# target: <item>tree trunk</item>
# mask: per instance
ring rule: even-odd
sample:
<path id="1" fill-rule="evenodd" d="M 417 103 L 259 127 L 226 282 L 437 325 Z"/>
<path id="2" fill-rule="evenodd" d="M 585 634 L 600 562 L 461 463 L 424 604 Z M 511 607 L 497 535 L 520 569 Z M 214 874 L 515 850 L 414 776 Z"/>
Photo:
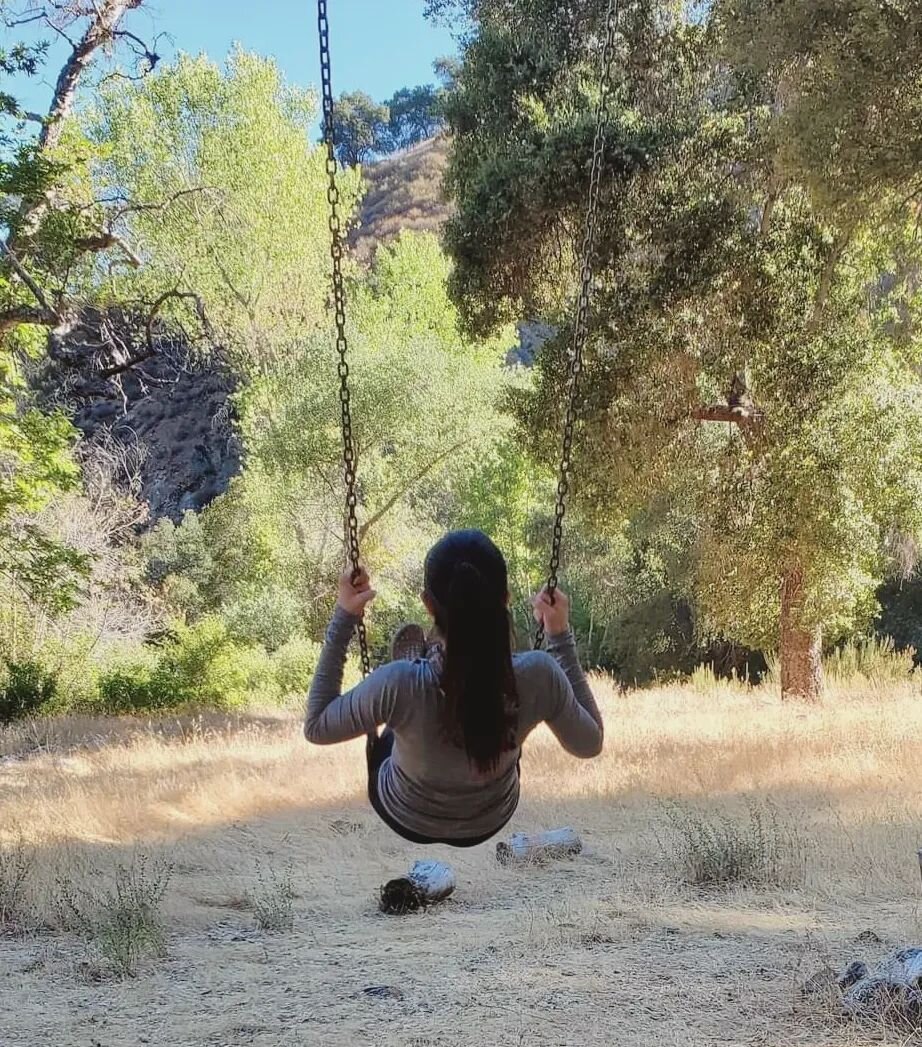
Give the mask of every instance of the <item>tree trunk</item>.
<path id="1" fill-rule="evenodd" d="M 451 895 L 456 887 L 456 877 L 452 868 L 444 863 L 432 860 L 420 860 L 415 862 L 408 875 L 388 882 L 381 888 L 379 906 L 380 911 L 390 914 L 401 915 L 419 910 L 443 900 Z"/>
<path id="2" fill-rule="evenodd" d="M 126 13 L 141 6 L 144 0 L 103 0 L 96 8 L 89 25 L 83 36 L 75 45 L 58 76 L 53 97 L 39 142 L 42 151 L 55 148 L 60 143 L 63 122 L 73 110 L 79 83 L 99 48 L 109 43 Z"/>
<path id="3" fill-rule="evenodd" d="M 145 0 L 103 0 L 96 4 L 88 26 L 80 40 L 75 43 L 57 78 L 53 96 L 38 142 L 40 151 L 46 155 L 60 144 L 65 122 L 73 111 L 80 82 L 99 50 L 112 42 L 123 18 L 131 10 L 139 8 Z M 24 197 L 20 211 L 20 229 L 10 241 L 10 248 L 19 254 L 23 241 L 34 235 L 48 207 L 48 196 L 43 194 L 40 198 Z"/>
<path id="4" fill-rule="evenodd" d="M 797 698 L 816 701 L 821 695 L 823 683 L 821 654 L 822 650 L 822 631 L 820 626 L 806 625 L 802 619 L 805 605 L 803 569 L 795 565 L 782 577 L 781 590 L 780 645 L 781 689 L 782 698 Z"/>

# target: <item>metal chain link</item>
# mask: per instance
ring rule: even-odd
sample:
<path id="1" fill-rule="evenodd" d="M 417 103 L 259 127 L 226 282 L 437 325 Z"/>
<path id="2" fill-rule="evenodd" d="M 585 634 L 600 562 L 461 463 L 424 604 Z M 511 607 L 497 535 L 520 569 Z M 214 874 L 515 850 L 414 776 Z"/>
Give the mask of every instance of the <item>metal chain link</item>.
<path id="1" fill-rule="evenodd" d="M 578 414 L 579 381 L 583 365 L 583 352 L 587 341 L 590 300 L 592 287 L 601 176 L 606 143 L 606 120 L 611 88 L 618 18 L 618 0 L 609 0 L 604 41 L 588 201 L 581 252 L 580 289 L 567 372 L 567 405 L 558 478 L 552 546 L 547 587 L 552 598 L 558 586 L 563 539 L 563 526 L 569 493 L 574 430 Z M 545 639 L 544 626 L 540 623 L 535 636 L 535 649 L 542 647 Z"/>
<path id="2" fill-rule="evenodd" d="M 341 220 L 339 214 L 340 197 L 336 177 L 338 168 L 335 151 L 335 135 L 327 0 L 318 0 L 318 16 L 322 93 L 323 138 L 327 150 L 326 167 L 328 178 L 327 196 L 329 208 L 330 251 L 332 266 L 332 281 L 340 389 L 341 420 L 344 474 L 346 493 L 345 507 L 346 537 L 349 561 L 355 578 L 360 565 L 359 533 L 357 520 L 356 461 L 352 427 L 344 282 L 342 272 L 343 245 Z M 370 659 L 364 622 L 360 622 L 356 629 L 359 643 L 363 674 L 370 672 Z"/>

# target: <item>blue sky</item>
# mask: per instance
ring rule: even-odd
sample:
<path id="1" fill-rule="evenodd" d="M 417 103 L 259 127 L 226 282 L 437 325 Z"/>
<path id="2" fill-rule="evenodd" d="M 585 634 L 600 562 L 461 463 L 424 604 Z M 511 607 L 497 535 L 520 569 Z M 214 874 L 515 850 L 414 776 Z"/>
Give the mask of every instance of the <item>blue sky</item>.
<path id="1" fill-rule="evenodd" d="M 162 32 L 168 36 L 159 42 L 158 50 L 167 60 L 178 51 L 195 53 L 204 52 L 221 61 L 235 42 L 261 54 L 274 56 L 291 82 L 319 86 L 319 62 L 317 53 L 316 4 L 313 0 L 151 0 L 142 9 L 129 15 L 124 25 L 147 40 Z M 447 29 L 434 27 L 423 18 L 424 0 L 329 0 L 334 91 L 362 90 L 382 101 L 400 87 L 435 81 L 431 64 L 436 57 L 456 52 L 455 43 Z M 35 83 L 17 84 L 11 87 L 27 109 L 45 108 L 66 44 L 56 42 L 43 75 Z"/>

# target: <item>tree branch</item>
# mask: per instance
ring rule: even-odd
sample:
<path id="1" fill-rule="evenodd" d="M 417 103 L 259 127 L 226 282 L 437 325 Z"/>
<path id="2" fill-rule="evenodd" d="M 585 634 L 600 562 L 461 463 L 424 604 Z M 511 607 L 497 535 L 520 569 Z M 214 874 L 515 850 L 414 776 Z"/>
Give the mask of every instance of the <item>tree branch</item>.
<path id="1" fill-rule="evenodd" d="M 196 313 L 208 338 L 212 344 L 216 344 L 214 331 L 207 316 L 203 301 L 196 293 L 189 291 L 183 291 L 176 288 L 164 293 L 153 303 L 146 322 L 146 339 L 148 352 L 144 359 L 156 353 L 153 326 L 163 307 L 168 301 L 176 299 L 183 300 L 191 300 L 195 305 Z"/>
<path id="2" fill-rule="evenodd" d="M 63 122 L 73 109 L 79 82 L 98 49 L 114 38 L 117 27 L 126 13 L 141 6 L 143 0 L 104 0 L 96 6 L 96 13 L 81 39 L 74 46 L 58 77 L 46 125 L 38 141 L 42 149 L 57 147 L 60 141 Z"/>
<path id="3" fill-rule="evenodd" d="M 0 251 L 8 261 L 12 269 L 32 294 L 43 310 L 57 317 L 57 313 L 51 306 L 41 288 L 28 272 L 18 259 L 15 253 L 6 241 L 0 240 Z"/>
<path id="4" fill-rule="evenodd" d="M 89 25 L 80 40 L 74 43 L 54 23 L 54 19 L 47 14 L 44 19 L 46 25 L 59 32 L 71 43 L 72 49 L 57 78 L 50 106 L 39 135 L 38 146 L 43 154 L 56 149 L 60 144 L 66 119 L 73 111 L 80 81 L 100 49 L 113 40 L 120 23 L 127 12 L 139 8 L 145 0 L 96 0 L 91 10 L 79 11 L 77 15 L 90 17 Z M 12 238 L 14 248 L 22 237 L 28 238 L 34 234 L 49 204 L 48 194 L 44 193 L 40 197 L 24 198 L 20 211 L 19 235 Z"/>
<path id="5" fill-rule="evenodd" d="M 108 229 L 94 236 L 81 238 L 75 241 L 74 245 L 79 251 L 92 252 L 99 252 L 118 247 L 125 255 L 131 267 L 136 269 L 142 266 L 142 260 L 128 243 L 121 237 Z"/>
<path id="6" fill-rule="evenodd" d="M 808 336 L 815 334 L 819 328 L 828 299 L 832 289 L 836 269 L 850 241 L 850 231 L 839 234 L 834 242 L 829 256 L 820 275 L 820 279 L 810 316 L 807 321 L 805 331 Z"/>
<path id="7" fill-rule="evenodd" d="M 411 489 L 447 458 L 462 448 L 465 442 L 460 441 L 447 449 L 427 463 L 425 467 L 404 484 L 360 527 L 359 534 L 360 540 L 364 538 L 374 525 L 380 521 L 400 500 Z"/>
<path id="8" fill-rule="evenodd" d="M 20 305 L 0 311 L 0 336 L 22 324 L 33 324 L 48 327 L 54 327 L 60 320 L 58 314 L 51 310 L 45 308 Z"/>

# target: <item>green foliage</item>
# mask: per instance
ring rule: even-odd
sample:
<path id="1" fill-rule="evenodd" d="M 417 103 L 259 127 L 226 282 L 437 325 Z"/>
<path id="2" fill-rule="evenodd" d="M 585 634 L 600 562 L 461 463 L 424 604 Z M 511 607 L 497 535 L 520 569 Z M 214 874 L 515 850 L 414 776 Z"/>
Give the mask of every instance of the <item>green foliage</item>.
<path id="1" fill-rule="evenodd" d="M 248 894 L 248 901 L 252 908 L 256 926 L 260 930 L 272 933 L 290 932 L 294 926 L 294 901 L 295 895 L 292 879 L 292 870 L 290 866 L 278 873 L 270 867 L 258 863 L 256 871 L 256 886 Z"/>
<path id="2" fill-rule="evenodd" d="M 603 173 L 593 316 L 583 382 L 585 423 L 576 445 L 575 484 L 585 519 L 612 532 L 653 498 L 681 496 L 694 538 L 682 591 L 692 601 L 696 632 L 756 646 L 777 646 L 784 580 L 802 582 L 786 612 L 794 629 L 823 627 L 830 641 L 866 625 L 874 612 L 874 592 L 885 572 L 885 538 L 895 524 L 910 536 L 922 533 L 922 389 L 918 372 L 920 302 L 914 279 L 920 260 L 912 200 L 916 130 L 907 128 L 889 160 L 856 129 L 897 87 L 867 84 L 836 102 L 833 86 L 868 57 L 877 73 L 908 61 L 910 48 L 880 9 L 857 3 L 879 30 L 866 39 L 854 25 L 832 48 L 834 70 L 825 66 L 824 31 L 804 8 L 790 23 L 810 22 L 810 32 L 771 35 L 781 9 L 730 1 L 687 23 L 674 5 L 637 4 L 623 14 Z M 556 457 L 574 267 L 572 235 L 585 209 L 598 63 L 598 25 L 606 6 L 601 0 L 575 9 L 537 0 L 472 6 L 479 21 L 447 109 L 454 142 L 448 183 L 458 206 L 446 240 L 456 264 L 452 291 L 470 326 L 482 332 L 509 315 L 542 315 L 563 325 L 541 356 L 534 391 L 517 398 L 516 410 L 531 450 L 550 464 Z M 701 417 L 717 416 L 740 381 L 753 417 L 739 425 L 702 425 Z M 821 129 L 822 147 L 810 139 L 812 123 L 795 109 L 820 100 L 837 113 Z M 900 122 L 922 102 L 917 79 L 899 98 Z M 780 95 L 799 99 L 794 106 L 768 104 Z M 850 126 L 853 137 L 840 148 L 837 135 Z M 809 158 L 821 148 L 833 166 Z"/>
<path id="3" fill-rule="evenodd" d="M 754 78 L 767 102 L 784 94 L 769 133 L 778 177 L 808 184 L 825 210 L 852 214 L 868 204 L 876 205 L 882 185 L 912 185 L 922 162 L 922 109 L 917 74 L 922 62 L 922 40 L 918 31 L 918 4 L 854 0 L 833 4 L 817 1 L 786 0 L 768 5 L 752 0 L 719 0 L 714 12 L 723 33 L 723 51 L 737 75 Z"/>
<path id="4" fill-rule="evenodd" d="M 141 546 L 147 581 L 160 587 L 168 606 L 174 613 L 196 617 L 207 608 L 209 591 L 215 572 L 215 565 L 202 517 L 190 511 L 185 513 L 179 527 L 167 518 L 162 518 L 142 539 Z"/>
<path id="5" fill-rule="evenodd" d="M 319 660 L 321 649 L 320 643 L 301 637 L 292 637 L 272 654 L 272 665 L 275 681 L 282 696 L 296 695 L 303 699 L 309 688 Z"/>
<path id="6" fill-rule="evenodd" d="M 230 638 L 227 626 L 221 619 L 210 615 L 191 625 L 177 625 L 174 636 L 163 646 L 153 677 L 154 693 L 160 707 L 171 705 L 200 704 L 221 708 L 239 708 L 271 682 L 271 674 L 267 657 L 263 650 L 253 647 L 237 647 Z"/>
<path id="7" fill-rule="evenodd" d="M 223 709 L 239 708 L 256 701 L 273 702 L 281 696 L 271 660 L 264 649 L 257 646 L 236 644 L 230 636 L 226 623 L 218 617 L 206 616 L 192 625 L 178 624 L 169 638 L 161 645 L 105 668 L 99 676 L 99 700 L 102 711 L 117 714 L 161 711 L 176 708 L 202 706 Z"/>
<path id="8" fill-rule="evenodd" d="M 444 493 L 480 463 L 509 427 L 499 410 L 511 377 L 503 368 L 503 339 L 477 344 L 463 338 L 445 288 L 446 264 L 434 236 L 409 234 L 379 251 L 369 276 L 350 285 L 350 352 L 354 434 L 360 462 L 362 539 L 366 557 L 384 582 L 374 620 L 383 647 L 386 630 L 417 605 L 420 566 L 426 547 L 456 517 L 457 506 Z M 255 557 L 264 566 L 257 591 L 271 578 L 275 586 L 292 588 L 302 606 L 313 636 L 321 633 L 342 561 L 341 532 L 342 524 L 340 407 L 334 353 L 327 338 L 306 339 L 283 367 L 249 385 L 239 396 L 238 411 L 247 456 L 245 472 L 231 492 L 238 505 L 256 505 L 259 509 L 239 516 L 241 528 L 260 527 L 259 543 L 269 555 Z"/>
<path id="9" fill-rule="evenodd" d="M 291 592 L 279 587 L 272 587 L 246 595 L 234 603 L 224 607 L 223 616 L 227 624 L 229 635 L 237 642 L 261 646 L 270 652 L 277 651 L 304 626 L 301 604 Z"/>
<path id="10" fill-rule="evenodd" d="M 45 712 L 54 704 L 58 694 L 58 675 L 46 669 L 42 664 L 33 661 L 21 662 L 9 662 L 5 664 L 0 691 L 0 724 L 6 724 Z"/>
<path id="11" fill-rule="evenodd" d="M 152 869 L 143 856 L 130 866 L 119 866 L 116 871 L 114 886 L 109 894 L 101 899 L 100 909 L 95 921 L 94 934 L 101 958 L 111 972 L 120 977 L 134 977 L 145 959 L 159 957 L 165 952 L 166 942 L 160 907 L 171 877 L 171 866 L 160 863 Z"/>
<path id="12" fill-rule="evenodd" d="M 325 323 L 329 263 L 325 166 L 322 150 L 309 142 L 316 111 L 316 96 L 285 83 L 275 62 L 236 50 L 222 69 L 206 58 L 182 58 L 138 82 L 112 80 L 82 121 L 97 154 L 93 178 L 102 192 L 133 201 L 118 225 L 143 252 L 145 263 L 141 269 L 114 277 L 108 292 L 117 297 L 151 299 L 174 289 L 196 293 L 203 304 L 213 337 L 227 350 L 237 369 L 246 375 L 269 367 L 296 340 Z M 189 299 L 170 299 L 163 312 L 198 329 L 200 322 Z M 347 219 L 358 188 L 358 176 L 346 174 L 340 180 L 343 219 Z"/>
<path id="13" fill-rule="evenodd" d="M 898 650 L 891 638 L 875 639 L 862 642 L 851 640 L 834 649 L 824 660 L 824 670 L 831 683 L 849 683 L 861 679 L 871 684 L 884 686 L 906 682 L 912 678 L 915 672 L 914 657 L 916 652 L 911 649 Z"/>
<path id="14" fill-rule="evenodd" d="M 165 951 L 166 939 L 162 916 L 162 904 L 172 877 L 172 866 L 166 862 L 150 859 L 146 853 L 137 853 L 129 863 L 116 865 L 110 884 L 98 886 L 103 877 L 99 870 L 87 870 L 87 884 L 78 883 L 72 876 L 60 876 L 56 879 L 53 901 L 59 925 L 85 935 L 95 947 L 98 975 L 123 978 L 136 976 L 145 962 L 162 956 Z"/>
<path id="15" fill-rule="evenodd" d="M 442 91 L 431 84 L 400 88 L 388 101 L 379 104 L 363 91 L 345 92 L 336 99 L 334 107 L 334 130 L 337 159 L 347 167 L 355 167 L 392 152 L 410 147 L 432 137 L 442 125 Z"/>
<path id="16" fill-rule="evenodd" d="M 98 681 L 99 708 L 101 712 L 113 715 L 124 715 L 149 712 L 171 707 L 172 703 L 170 694 L 165 705 L 162 694 L 157 691 L 154 682 L 154 668 L 149 661 L 135 660 L 101 671 Z"/>
<path id="17" fill-rule="evenodd" d="M 145 556 L 147 578 L 154 583 L 162 583 L 170 574 L 181 574 L 193 584 L 199 586 L 207 585 L 214 567 L 202 521 L 196 513 L 190 511 L 185 513 L 179 527 L 167 518 L 161 518 L 143 538 L 142 547 Z"/>
<path id="18" fill-rule="evenodd" d="M 389 129 L 390 112 L 386 104 L 376 103 L 365 91 L 345 92 L 336 99 L 334 109 L 334 132 L 337 156 L 340 162 L 347 167 L 355 167 L 372 158 L 385 147 Z"/>
<path id="19" fill-rule="evenodd" d="M 442 126 L 442 95 L 440 90 L 431 84 L 401 88 L 385 103 L 388 111 L 388 125 L 386 135 L 387 151 L 408 148 L 432 137 Z"/>
<path id="20" fill-rule="evenodd" d="M 39 515 L 55 497 L 75 487 L 79 481 L 79 471 L 70 453 L 77 434 L 70 422 L 60 413 L 46 414 L 29 407 L 15 362 L 8 357 L 0 366 L 0 457 L 4 464 L 0 477 L 0 573 L 13 581 L 28 597 L 52 612 L 61 611 L 73 606 L 89 568 L 89 558 L 68 545 L 53 538 L 39 520 Z"/>

